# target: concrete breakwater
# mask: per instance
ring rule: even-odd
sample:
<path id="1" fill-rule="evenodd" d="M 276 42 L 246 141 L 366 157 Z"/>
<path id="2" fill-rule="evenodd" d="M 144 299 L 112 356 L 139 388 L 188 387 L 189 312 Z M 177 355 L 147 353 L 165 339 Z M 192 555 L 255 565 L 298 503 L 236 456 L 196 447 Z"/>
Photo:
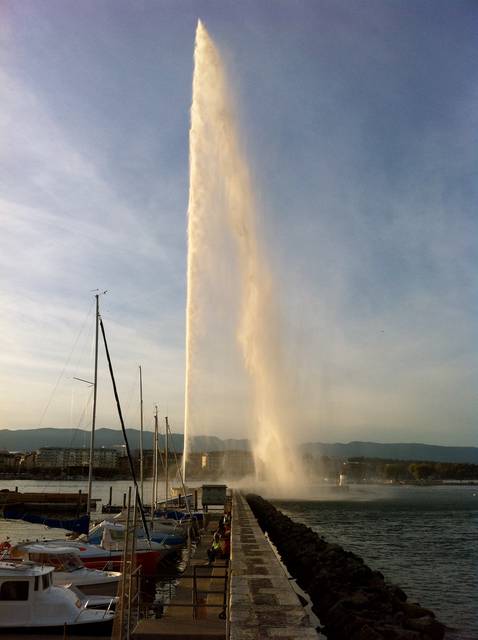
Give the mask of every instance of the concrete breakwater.
<path id="1" fill-rule="evenodd" d="M 345 550 L 338 545 L 329 543 L 305 525 L 293 521 L 260 496 L 248 494 L 247 501 L 259 524 L 273 542 L 289 572 L 309 595 L 313 604 L 313 609 L 324 626 L 323 632 L 331 640 L 443 640 L 446 626 L 437 621 L 433 612 L 407 600 L 407 596 L 398 586 L 387 583 L 382 574 L 369 568 L 359 556 Z"/>
<path id="2" fill-rule="evenodd" d="M 263 533 L 244 496 L 235 490 L 233 494 L 230 571 L 230 590 L 229 611 L 230 627 L 229 640 L 293 640 L 297 638 L 301 640 L 317 640 L 317 634 L 289 581 L 283 567 Z"/>

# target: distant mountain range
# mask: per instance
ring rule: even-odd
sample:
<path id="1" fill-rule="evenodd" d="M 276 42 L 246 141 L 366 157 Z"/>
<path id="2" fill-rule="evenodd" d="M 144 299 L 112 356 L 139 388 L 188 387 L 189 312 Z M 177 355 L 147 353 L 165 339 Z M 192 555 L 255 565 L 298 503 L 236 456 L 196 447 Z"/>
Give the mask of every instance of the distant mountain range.
<path id="1" fill-rule="evenodd" d="M 38 429 L 15 430 L 4 429 L 0 431 L 0 449 L 5 449 L 9 451 L 30 451 L 45 447 L 55 447 L 74 448 L 89 447 L 90 439 L 90 431 L 78 429 L 60 428 L 36 428 Z M 195 436 L 192 440 L 192 450 L 196 452 L 230 450 L 249 450 L 248 440 L 223 439 L 213 436 Z M 95 448 L 119 446 L 124 444 L 122 433 L 119 429 L 97 428 L 95 432 Z M 130 428 L 126 430 L 131 449 L 140 449 L 140 430 Z M 170 447 L 182 453 L 183 445 L 183 434 L 173 433 L 170 437 Z M 145 449 L 153 449 L 153 432 L 145 430 L 143 434 L 143 445 Z M 159 434 L 159 447 L 164 448 L 164 434 Z"/>
<path id="2" fill-rule="evenodd" d="M 402 460 L 416 460 L 440 462 L 473 463 L 478 465 L 478 447 L 459 447 L 432 445 L 416 443 L 396 443 L 388 444 L 356 441 L 348 443 L 307 443 L 302 445 L 302 450 L 313 455 L 323 455 L 340 458 L 360 457 Z M 11 451 L 29 451 L 45 447 L 68 447 L 73 448 L 89 446 L 90 432 L 85 430 L 56 428 L 39 428 L 26 430 L 0 430 L 0 449 Z M 248 450 L 250 445 L 247 439 L 224 439 L 214 436 L 194 436 L 192 440 L 192 450 L 197 452 L 231 450 Z M 95 431 L 95 448 L 118 446 L 123 444 L 122 432 L 118 430 L 100 428 Z M 138 449 L 140 442 L 140 429 L 126 429 L 131 449 Z M 170 439 L 171 446 L 179 453 L 183 449 L 183 434 L 174 433 Z M 144 431 L 144 449 L 152 449 L 152 432 Z M 164 447 L 164 435 L 159 435 L 160 447 Z"/>
<path id="3" fill-rule="evenodd" d="M 323 443 L 309 443 L 302 445 L 303 450 L 314 455 L 325 455 L 331 457 L 345 458 L 358 457 L 403 460 L 414 460 L 440 462 L 469 463 L 478 464 L 478 447 L 460 447 L 433 445 L 414 443 L 393 443 L 389 444 L 355 441 L 346 444 L 338 443 L 329 444 Z"/>

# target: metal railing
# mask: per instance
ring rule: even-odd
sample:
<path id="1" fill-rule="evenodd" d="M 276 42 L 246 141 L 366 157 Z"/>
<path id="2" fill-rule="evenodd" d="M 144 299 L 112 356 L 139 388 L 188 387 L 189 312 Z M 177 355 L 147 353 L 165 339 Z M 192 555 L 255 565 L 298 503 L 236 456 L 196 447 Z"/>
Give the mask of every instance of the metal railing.
<path id="1" fill-rule="evenodd" d="M 199 607 L 221 608 L 222 610 L 218 617 L 225 620 L 226 616 L 227 608 L 228 565 L 219 565 L 215 564 L 213 568 L 224 568 L 224 575 L 209 575 L 202 577 L 202 579 L 213 580 L 215 579 L 224 581 L 224 588 L 220 590 L 202 589 L 198 589 L 197 579 L 198 580 L 197 572 L 201 569 L 210 569 L 210 567 L 198 565 L 192 567 L 193 569 L 193 584 L 192 595 L 193 619 L 197 619 L 197 612 Z M 198 603 L 198 592 L 205 594 L 207 596 L 211 594 L 223 594 L 223 600 L 222 604 L 204 602 Z"/>
<path id="2" fill-rule="evenodd" d="M 226 620 L 227 612 L 229 573 L 229 567 L 227 563 L 223 564 L 215 564 L 211 566 L 203 565 L 194 565 L 189 567 L 190 570 L 175 576 L 162 576 L 161 583 L 169 587 L 169 596 L 168 601 L 163 603 L 163 611 L 168 608 L 186 608 L 191 609 L 191 615 L 194 620 L 199 618 L 198 614 L 199 610 L 220 609 L 218 617 Z M 192 580 L 191 597 L 191 602 L 174 602 L 173 584 L 181 582 L 186 579 Z M 200 585 L 201 581 L 222 581 L 221 588 L 217 589 L 211 588 L 211 583 L 207 588 Z M 222 595 L 222 601 L 219 603 L 208 602 L 207 597 L 214 594 Z M 212 571 L 215 569 L 225 570 L 223 575 L 213 575 Z M 211 572 L 210 574 L 201 575 L 201 571 L 207 571 Z"/>

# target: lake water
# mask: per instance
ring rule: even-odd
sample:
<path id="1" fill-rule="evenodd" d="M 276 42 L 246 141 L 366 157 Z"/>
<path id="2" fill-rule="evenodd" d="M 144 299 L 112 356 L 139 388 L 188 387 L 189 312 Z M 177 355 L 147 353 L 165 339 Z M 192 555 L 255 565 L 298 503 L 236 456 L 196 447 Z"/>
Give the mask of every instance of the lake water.
<path id="1" fill-rule="evenodd" d="M 359 485 L 342 492 L 311 487 L 312 499 L 296 501 L 273 501 L 275 505 L 292 518 L 309 526 L 329 541 L 335 542 L 363 557 L 369 566 L 382 572 L 386 579 L 399 585 L 407 594 L 410 601 L 415 601 L 433 610 L 439 619 L 453 629 L 447 635 L 447 640 L 478 640 L 478 486 L 441 486 L 427 487 L 405 486 L 373 486 Z M 18 522 L 0 521 L 0 542 L 8 535 L 12 540 L 35 539 L 64 537 L 64 531 Z M 28 481 L 0 481 L 0 489 L 18 487 L 19 491 L 74 492 L 80 489 L 86 492 L 86 482 L 76 481 L 66 482 Z M 109 487 L 113 485 L 113 503 L 121 504 L 130 484 L 126 481 L 95 482 L 93 496 L 107 502 L 109 497 Z M 149 501 L 150 487 L 145 485 L 145 502 Z"/>
<path id="2" fill-rule="evenodd" d="M 87 481 L 68 481 L 0 480 L 0 490 L 5 489 L 14 490 L 16 486 L 20 492 L 73 493 L 77 492 L 81 489 L 83 493 L 87 493 Z M 57 530 L 48 528 L 41 525 L 34 525 L 18 521 L 4 521 L 0 519 L 0 541 L 4 540 L 7 535 L 11 538 L 12 542 L 22 541 L 26 539 L 47 539 L 64 538 L 65 530 L 61 529 Z M 113 487 L 112 503 L 119 505 L 123 504 L 123 497 L 132 483 L 125 481 L 95 481 L 92 493 L 93 497 L 102 500 L 97 505 L 98 517 L 100 517 L 101 504 L 107 504 L 109 497 L 109 488 Z M 144 488 L 144 496 L 145 502 L 150 500 L 151 487 L 147 484 Z"/>
<path id="3" fill-rule="evenodd" d="M 398 584 L 407 594 L 409 599 L 433 610 L 438 618 L 453 629 L 446 634 L 449 640 L 478 640 L 478 487 L 474 486 L 375 486 L 357 485 L 348 491 L 317 493 L 318 499 L 302 501 L 274 501 L 275 506 L 294 520 L 306 524 L 330 542 L 335 542 L 361 556 L 370 567 L 381 571 L 387 580 Z"/>

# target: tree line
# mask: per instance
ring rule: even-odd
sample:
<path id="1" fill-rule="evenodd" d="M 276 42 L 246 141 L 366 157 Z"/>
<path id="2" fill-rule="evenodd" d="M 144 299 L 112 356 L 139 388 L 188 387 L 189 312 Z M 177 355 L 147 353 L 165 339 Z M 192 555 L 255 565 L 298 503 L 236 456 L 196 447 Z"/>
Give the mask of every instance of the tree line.
<path id="1" fill-rule="evenodd" d="M 426 461 L 406 461 L 373 459 L 358 457 L 349 459 L 344 464 L 344 470 L 350 480 L 357 481 L 371 479 L 379 479 L 399 482 L 456 480 L 460 481 L 471 480 L 478 480 L 478 465 L 469 463 L 453 463 Z"/>

